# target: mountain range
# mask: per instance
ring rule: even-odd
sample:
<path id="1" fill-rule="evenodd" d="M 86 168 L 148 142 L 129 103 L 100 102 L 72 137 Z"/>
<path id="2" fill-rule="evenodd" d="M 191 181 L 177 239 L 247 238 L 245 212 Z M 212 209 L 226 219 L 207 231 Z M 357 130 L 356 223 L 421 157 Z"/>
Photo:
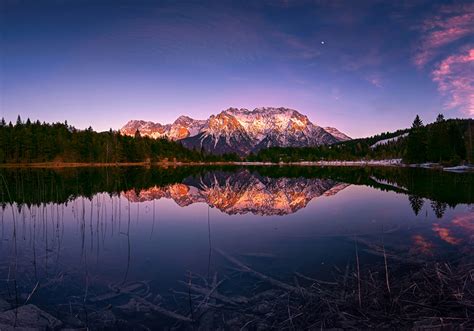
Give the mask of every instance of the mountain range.
<path id="1" fill-rule="evenodd" d="M 216 115 L 211 115 L 207 120 L 196 120 L 186 116 L 180 116 L 171 124 L 163 124 L 140 120 L 131 120 L 119 131 L 124 135 L 134 136 L 138 130 L 141 136 L 147 136 L 153 138 L 164 138 L 180 142 L 187 148 L 206 151 L 215 154 L 236 153 L 242 156 L 270 147 L 306 147 L 341 142 L 352 139 L 335 128 L 329 127 L 324 128 L 312 123 L 306 116 L 293 109 L 285 108 L 264 107 L 252 110 L 232 108 L 223 111 Z"/>

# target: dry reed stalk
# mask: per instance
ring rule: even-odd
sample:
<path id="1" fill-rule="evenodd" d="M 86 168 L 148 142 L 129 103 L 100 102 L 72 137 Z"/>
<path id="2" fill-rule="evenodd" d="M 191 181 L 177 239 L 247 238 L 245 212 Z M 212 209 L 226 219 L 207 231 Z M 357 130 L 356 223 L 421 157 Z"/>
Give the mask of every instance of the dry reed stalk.
<path id="1" fill-rule="evenodd" d="M 360 268 L 359 259 L 357 240 L 356 239 L 355 242 L 356 257 L 357 275 L 358 293 L 358 300 L 359 308 L 363 307 L 362 306 L 361 291 Z"/>

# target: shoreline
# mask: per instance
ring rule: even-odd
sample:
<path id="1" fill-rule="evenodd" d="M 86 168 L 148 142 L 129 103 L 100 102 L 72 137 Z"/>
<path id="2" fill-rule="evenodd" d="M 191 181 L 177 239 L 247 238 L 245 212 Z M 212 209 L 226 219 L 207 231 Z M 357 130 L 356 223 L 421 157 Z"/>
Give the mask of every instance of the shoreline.
<path id="1" fill-rule="evenodd" d="M 433 163 L 417 164 L 403 164 L 400 159 L 389 159 L 387 160 L 333 161 L 309 161 L 287 162 L 261 162 L 241 161 L 203 162 L 131 162 L 113 163 L 93 162 L 89 163 L 81 162 L 48 162 L 26 163 L 8 163 L 0 164 L 0 168 L 70 168 L 93 167 L 150 167 L 154 166 L 165 167 L 190 166 L 304 166 L 327 167 L 384 167 L 419 168 L 457 172 L 474 172 L 474 166 L 464 166 L 444 167 L 441 165 Z"/>
<path id="2" fill-rule="evenodd" d="M 407 165 L 395 160 L 372 160 L 370 161 L 309 161 L 287 162 L 271 162 L 249 161 L 228 161 L 206 162 L 124 162 L 116 163 L 94 162 L 45 162 L 23 163 L 8 163 L 0 164 L 0 168 L 64 168 L 87 167 L 118 167 L 141 166 L 161 166 L 165 167 L 174 166 L 203 166 L 226 165 L 253 166 L 389 166 L 406 167 Z"/>

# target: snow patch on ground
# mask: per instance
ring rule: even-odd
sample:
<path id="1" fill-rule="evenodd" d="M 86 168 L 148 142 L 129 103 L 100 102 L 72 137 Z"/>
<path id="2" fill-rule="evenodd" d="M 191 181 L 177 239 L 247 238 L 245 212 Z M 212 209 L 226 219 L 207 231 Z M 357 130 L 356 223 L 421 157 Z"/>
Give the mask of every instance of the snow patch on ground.
<path id="1" fill-rule="evenodd" d="M 408 133 L 405 133 L 398 136 L 382 140 L 378 141 L 369 147 L 373 149 L 377 147 L 378 146 L 386 144 L 391 142 L 395 142 L 404 137 L 408 136 Z"/>
<path id="2" fill-rule="evenodd" d="M 472 165 L 460 165 L 462 166 L 447 167 L 443 168 L 444 171 L 455 172 L 474 172 L 474 166 Z"/>
<path id="3" fill-rule="evenodd" d="M 236 162 L 236 164 L 243 165 L 290 165 L 313 166 L 404 166 L 401 159 L 388 159 L 384 160 L 370 160 L 348 161 L 310 161 L 288 162 L 289 163 L 281 162 L 277 163 L 267 162 Z"/>

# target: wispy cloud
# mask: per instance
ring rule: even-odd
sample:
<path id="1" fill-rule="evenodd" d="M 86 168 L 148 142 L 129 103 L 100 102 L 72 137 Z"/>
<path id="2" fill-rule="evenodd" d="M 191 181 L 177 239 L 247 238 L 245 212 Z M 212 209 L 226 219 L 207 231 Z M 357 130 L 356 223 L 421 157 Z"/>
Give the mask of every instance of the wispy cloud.
<path id="1" fill-rule="evenodd" d="M 465 37 L 474 35 L 474 4 L 460 4 L 458 5 L 445 6 L 439 9 L 436 15 L 426 19 L 419 28 L 421 32 L 421 41 L 413 60 L 417 67 L 422 68 L 437 56 L 444 46 L 448 45 Z"/>
<path id="2" fill-rule="evenodd" d="M 374 74 L 367 77 L 366 78 L 367 81 L 374 86 L 378 88 L 382 88 L 383 86 L 381 76 L 377 74 Z"/>
<path id="3" fill-rule="evenodd" d="M 419 69 L 426 68 L 430 70 L 432 80 L 437 84 L 439 92 L 448 99 L 444 105 L 446 109 L 456 109 L 467 115 L 474 115 L 474 3 L 457 3 L 438 7 L 435 14 L 425 19 L 417 28 L 420 33 L 419 45 L 413 58 L 413 62 Z"/>
<path id="4" fill-rule="evenodd" d="M 448 109 L 458 108 L 465 113 L 474 117 L 474 46 L 471 46 L 460 54 L 449 56 L 439 63 L 435 70 L 433 70 L 432 75 L 433 80 L 438 84 L 438 88 L 441 93 L 449 96 L 449 101 L 445 104 Z"/>

